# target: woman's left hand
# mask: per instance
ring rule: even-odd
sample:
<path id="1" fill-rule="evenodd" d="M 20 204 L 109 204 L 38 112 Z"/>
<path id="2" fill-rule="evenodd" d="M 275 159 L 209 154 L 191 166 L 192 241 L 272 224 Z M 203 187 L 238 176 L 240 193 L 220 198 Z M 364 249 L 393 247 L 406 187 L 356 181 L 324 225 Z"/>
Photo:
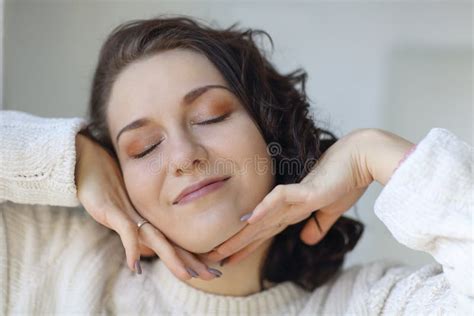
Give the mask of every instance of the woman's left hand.
<path id="1" fill-rule="evenodd" d="M 247 220 L 248 224 L 236 234 L 210 252 L 199 256 L 205 260 L 216 262 L 226 258 L 225 263 L 228 264 L 240 261 L 247 257 L 263 243 L 283 230 L 288 226 L 305 220 L 316 210 L 317 221 L 308 221 L 300 233 L 300 238 L 307 244 L 315 244 L 321 240 L 340 216 L 349 209 L 363 194 L 373 180 L 368 168 L 363 144 L 370 142 L 372 136 L 376 133 L 370 129 L 360 129 L 348 134 L 340 139 L 327 150 L 310 172 L 300 183 L 277 185 L 257 206 Z"/>

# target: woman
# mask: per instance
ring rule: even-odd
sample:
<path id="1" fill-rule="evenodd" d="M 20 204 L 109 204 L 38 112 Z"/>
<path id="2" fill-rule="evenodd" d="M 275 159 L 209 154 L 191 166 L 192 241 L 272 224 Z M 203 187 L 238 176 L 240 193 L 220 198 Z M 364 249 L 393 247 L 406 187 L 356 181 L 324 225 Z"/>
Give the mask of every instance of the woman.
<path id="1" fill-rule="evenodd" d="M 133 21 L 117 27 L 103 44 L 92 85 L 88 122 L 81 119 L 49 119 L 13 111 L 2 112 L 0 198 L 4 199 L 0 221 L 0 280 L 2 284 L 1 310 L 6 314 L 20 312 L 143 314 L 316 314 L 443 313 L 466 312 L 473 308 L 472 265 L 472 148 L 445 129 L 433 128 L 418 145 L 381 129 L 359 129 L 337 140 L 331 133 L 316 127 L 310 115 L 304 88 L 306 73 L 298 71 L 285 75 L 279 74 L 255 46 L 253 37 L 260 31 L 218 30 L 209 28 L 191 19 L 182 17 Z M 411 248 L 430 253 L 438 261 L 417 270 L 389 261 L 379 261 L 341 271 L 344 255 L 354 247 L 362 232 L 363 224 L 342 216 L 361 196 L 374 180 L 385 186 L 375 204 L 375 211 L 398 241 Z M 68 210 L 81 204 L 85 209 Z M 149 259 L 140 263 L 141 256 Z"/>

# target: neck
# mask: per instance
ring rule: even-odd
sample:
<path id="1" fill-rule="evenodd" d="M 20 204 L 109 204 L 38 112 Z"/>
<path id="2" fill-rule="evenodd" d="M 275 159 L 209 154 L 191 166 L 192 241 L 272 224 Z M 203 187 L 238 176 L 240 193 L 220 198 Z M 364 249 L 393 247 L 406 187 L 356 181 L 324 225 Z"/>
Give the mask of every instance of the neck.
<path id="1" fill-rule="evenodd" d="M 260 270 L 266 257 L 268 249 L 273 239 L 271 238 L 265 242 L 251 254 L 246 258 L 236 263 L 225 264 L 221 267 L 218 263 L 204 262 L 210 267 L 218 269 L 224 274 L 219 278 L 215 278 L 209 281 L 198 278 L 194 278 L 183 281 L 191 286 L 206 292 L 219 295 L 236 296 L 245 296 L 257 293 L 263 290 L 260 285 Z"/>

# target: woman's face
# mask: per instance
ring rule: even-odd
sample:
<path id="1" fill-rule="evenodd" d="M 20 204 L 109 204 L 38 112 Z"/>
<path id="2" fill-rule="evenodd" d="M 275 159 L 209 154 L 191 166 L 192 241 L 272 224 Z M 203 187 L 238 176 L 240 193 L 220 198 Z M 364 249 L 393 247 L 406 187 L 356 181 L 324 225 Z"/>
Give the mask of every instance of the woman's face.
<path id="1" fill-rule="evenodd" d="M 240 217 L 254 208 L 274 186 L 274 177 L 271 171 L 271 161 L 266 149 L 266 144 L 258 128 L 237 97 L 230 90 L 225 80 L 215 66 L 204 55 L 188 50 L 174 49 L 159 53 L 149 58 L 132 63 L 121 72 L 113 85 L 107 111 L 108 126 L 123 174 L 127 192 L 136 210 L 175 243 L 191 252 L 198 253 L 208 252 L 244 227 L 245 223 L 240 222 Z M 215 178 L 228 178 L 186 196 L 177 204 L 175 199 L 189 186 L 201 181 Z M 145 119 L 139 123 L 120 133 L 123 128 L 138 119 Z M 145 154 L 141 159 L 135 156 Z M 209 85 L 215 86 L 200 89 Z"/>

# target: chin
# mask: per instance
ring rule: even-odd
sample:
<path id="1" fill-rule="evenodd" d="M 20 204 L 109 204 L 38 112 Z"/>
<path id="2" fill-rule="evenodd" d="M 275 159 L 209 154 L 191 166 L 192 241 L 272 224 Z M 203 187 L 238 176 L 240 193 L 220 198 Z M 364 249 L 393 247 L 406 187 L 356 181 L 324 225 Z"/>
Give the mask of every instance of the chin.
<path id="1" fill-rule="evenodd" d="M 246 224 L 239 221 L 238 225 L 232 227 L 226 226 L 224 230 L 222 224 L 220 226 L 212 235 L 203 235 L 204 232 L 210 233 L 214 230 L 209 228 L 205 230 L 198 230 L 197 233 L 202 235 L 197 237 L 194 235 L 192 240 L 190 240 L 179 242 L 175 242 L 181 247 L 186 250 L 193 253 L 198 254 L 204 254 L 209 252 L 223 243 L 241 230 Z"/>
<path id="2" fill-rule="evenodd" d="M 196 253 L 202 254 L 200 253 L 206 253 L 211 251 L 219 246 L 236 234 L 246 226 L 246 223 L 241 223 L 239 220 L 239 224 L 231 229 L 230 228 L 225 230 L 225 234 L 220 235 L 220 238 L 217 239 L 210 243 L 210 245 L 201 251 Z"/>
<path id="3" fill-rule="evenodd" d="M 229 196 L 225 199 L 207 201 L 210 203 L 197 204 L 184 210 L 178 210 L 182 213 L 172 221 L 168 222 L 165 226 L 159 228 L 167 237 L 182 248 L 190 252 L 197 254 L 203 254 L 211 251 L 223 243 L 244 228 L 247 224 L 239 220 L 243 213 L 242 209 L 249 209 L 252 207 L 236 205 L 235 198 Z"/>
<path id="4" fill-rule="evenodd" d="M 185 245 L 177 243 L 175 244 L 177 244 L 182 248 L 188 251 L 189 252 L 196 254 L 204 254 L 209 252 L 219 245 L 218 243 L 215 243 L 203 245 L 204 244 L 196 245 L 195 244 L 189 245 L 189 244 L 185 246 Z"/>
<path id="5" fill-rule="evenodd" d="M 201 230 L 196 230 L 190 229 L 189 233 L 193 236 L 185 236 L 181 235 L 174 238 L 168 235 L 167 238 L 175 244 L 191 253 L 200 254 L 206 253 L 210 251 L 220 243 L 215 239 L 208 235 L 204 235 L 205 231 Z"/>

